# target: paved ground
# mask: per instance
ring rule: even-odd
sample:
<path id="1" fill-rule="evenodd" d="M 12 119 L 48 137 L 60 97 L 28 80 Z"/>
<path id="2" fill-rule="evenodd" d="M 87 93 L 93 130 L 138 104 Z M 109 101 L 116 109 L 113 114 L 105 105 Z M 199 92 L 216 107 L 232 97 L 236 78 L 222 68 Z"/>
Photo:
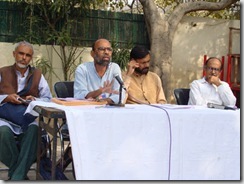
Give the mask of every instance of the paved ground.
<path id="1" fill-rule="evenodd" d="M 8 171 L 6 166 L 0 162 L 0 180 L 7 180 L 8 178 Z M 33 164 L 30 171 L 28 172 L 28 176 L 30 180 L 36 180 L 36 172 L 35 167 L 36 169 L 36 164 Z M 72 172 L 72 164 L 70 164 L 67 168 L 64 173 L 69 180 L 74 180 L 74 178 Z M 60 146 L 57 147 L 57 151 L 58 157 L 56 158 L 60 158 Z"/>

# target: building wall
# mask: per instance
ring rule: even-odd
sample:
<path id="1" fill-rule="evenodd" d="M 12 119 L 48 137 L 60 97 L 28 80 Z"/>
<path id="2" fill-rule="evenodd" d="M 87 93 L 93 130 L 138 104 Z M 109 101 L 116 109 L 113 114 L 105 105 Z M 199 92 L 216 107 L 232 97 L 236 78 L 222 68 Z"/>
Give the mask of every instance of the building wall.
<path id="1" fill-rule="evenodd" d="M 240 28 L 240 20 L 217 20 L 205 18 L 184 17 L 178 26 L 178 29 L 176 30 L 173 42 L 172 63 L 172 71 L 171 80 L 174 88 L 184 87 L 189 88 L 189 83 L 194 80 L 202 77 L 203 65 L 203 59 L 204 55 L 211 56 L 216 56 L 220 58 L 225 55 L 225 67 L 227 64 L 227 56 L 229 48 L 229 27 Z M 41 46 L 35 45 L 34 48 L 35 52 L 34 56 L 34 60 L 43 57 L 51 61 L 52 61 L 53 70 L 56 72 L 59 78 L 53 75 L 49 80 L 49 84 L 51 87 L 51 91 L 54 83 L 60 80 L 63 80 L 63 73 L 61 69 L 61 62 L 57 55 L 50 46 Z M 0 43 L 0 53 L 1 67 L 7 65 L 13 64 L 13 59 L 12 52 L 15 46 L 11 43 Z M 240 32 L 236 31 L 233 32 L 232 53 L 236 53 L 240 54 Z M 84 50 L 79 60 L 83 62 L 92 61 L 92 57 L 90 55 L 91 48 L 83 48 Z M 174 103 L 174 98 L 172 95 L 171 99 L 171 103 Z M 57 46 L 56 49 L 60 49 Z"/>
<path id="2" fill-rule="evenodd" d="M 172 64 L 172 83 L 175 84 L 175 87 L 189 87 L 189 83 L 194 80 L 202 77 L 203 65 L 203 61 L 204 55 L 207 55 L 208 57 L 215 56 L 220 58 L 225 55 L 225 69 L 227 65 L 227 56 L 229 48 L 229 27 L 240 28 L 240 21 L 220 20 L 216 20 L 204 18 L 185 17 L 179 25 L 174 37 L 173 43 Z M 240 34 L 237 30 L 233 35 L 233 40 L 232 53 L 240 54 Z M 223 76 L 226 77 L 226 74 Z"/>

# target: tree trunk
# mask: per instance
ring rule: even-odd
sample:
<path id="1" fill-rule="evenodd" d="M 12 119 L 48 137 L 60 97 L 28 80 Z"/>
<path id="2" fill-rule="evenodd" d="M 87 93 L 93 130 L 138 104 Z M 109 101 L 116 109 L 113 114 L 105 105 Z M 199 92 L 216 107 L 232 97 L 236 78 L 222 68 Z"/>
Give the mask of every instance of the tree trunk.
<path id="1" fill-rule="evenodd" d="M 162 81 L 163 86 L 166 98 L 169 104 L 171 100 L 173 90 L 171 86 L 171 79 L 172 57 L 172 44 L 175 31 L 179 23 L 185 14 L 195 11 L 202 10 L 221 10 L 225 8 L 238 1 L 239 0 L 223 0 L 217 3 L 216 2 L 194 1 L 187 3 L 180 3 L 167 18 L 164 14 L 160 14 L 159 10 L 153 0 L 139 0 L 143 7 L 144 15 L 148 33 L 151 46 L 150 48 L 151 52 L 151 69 L 159 75 Z"/>
<path id="2" fill-rule="evenodd" d="M 156 27 L 158 27 L 156 29 L 152 30 L 151 34 L 153 38 L 151 41 L 151 47 L 150 49 L 152 54 L 151 55 L 151 67 L 152 71 L 156 72 L 159 76 L 161 78 L 163 87 L 167 101 L 170 103 L 169 98 L 172 94 L 170 79 L 171 78 L 172 58 L 172 41 L 168 35 L 167 35 L 170 30 L 160 29 L 161 28 L 158 24 Z"/>

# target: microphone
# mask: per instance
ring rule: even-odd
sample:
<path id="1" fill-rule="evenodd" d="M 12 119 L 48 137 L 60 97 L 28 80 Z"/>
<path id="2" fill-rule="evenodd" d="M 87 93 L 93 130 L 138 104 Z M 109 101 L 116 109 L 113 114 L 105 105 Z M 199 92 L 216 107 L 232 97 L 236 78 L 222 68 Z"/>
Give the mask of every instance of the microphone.
<path id="1" fill-rule="evenodd" d="M 210 108 L 220 109 L 225 110 L 236 110 L 236 108 L 234 107 L 232 107 L 221 105 L 216 104 L 212 103 L 207 103 L 207 107 Z"/>
<path id="2" fill-rule="evenodd" d="M 117 75 L 116 73 L 115 78 L 125 91 L 126 91 L 126 89 L 123 82 L 120 77 L 118 73 Z"/>

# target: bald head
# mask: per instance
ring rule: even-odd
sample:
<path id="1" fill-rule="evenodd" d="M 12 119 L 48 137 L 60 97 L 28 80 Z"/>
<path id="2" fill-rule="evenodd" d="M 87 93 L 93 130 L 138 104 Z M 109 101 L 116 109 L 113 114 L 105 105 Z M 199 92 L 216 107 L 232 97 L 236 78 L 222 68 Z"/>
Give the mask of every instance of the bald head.
<path id="1" fill-rule="evenodd" d="M 111 43 L 106 39 L 105 39 L 102 38 L 95 41 L 92 47 L 91 55 L 94 59 L 94 61 L 96 65 L 105 66 L 107 67 L 110 62 L 112 57 L 112 53 L 113 49 L 111 47 Z"/>
<path id="2" fill-rule="evenodd" d="M 103 44 L 104 43 L 109 44 L 111 48 L 111 43 L 106 39 L 102 38 L 97 40 L 93 43 L 92 48 L 93 52 L 97 47 L 97 45 L 101 45 L 101 42 Z"/>

